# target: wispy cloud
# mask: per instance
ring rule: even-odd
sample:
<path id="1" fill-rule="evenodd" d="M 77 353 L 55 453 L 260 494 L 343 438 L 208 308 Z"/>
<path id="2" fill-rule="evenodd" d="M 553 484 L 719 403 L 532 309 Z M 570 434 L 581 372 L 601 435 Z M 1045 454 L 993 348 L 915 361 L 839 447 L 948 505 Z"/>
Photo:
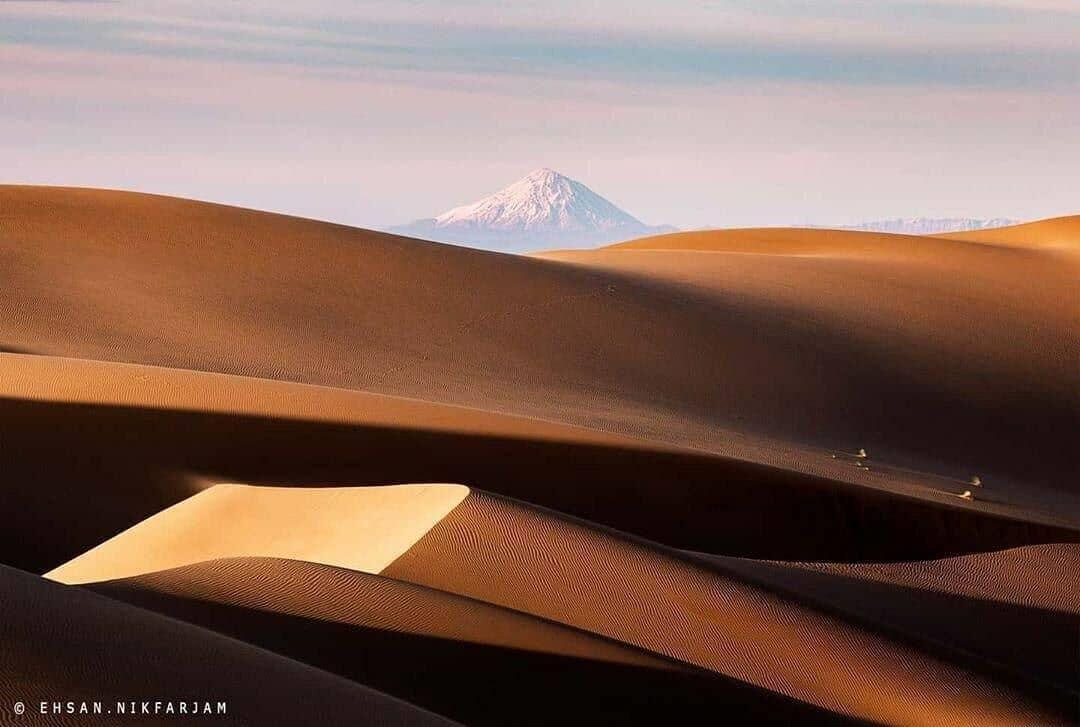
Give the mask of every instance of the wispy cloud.
<path id="1" fill-rule="evenodd" d="M 487 0 L 326 0 L 226 3 L 198 0 L 87 2 L 0 0 L 0 148 L 6 180 L 134 188 L 208 198 L 376 226 L 407 221 L 480 196 L 541 164 L 582 177 L 648 220 L 683 225 L 821 222 L 902 215 L 1033 216 L 1072 211 L 1080 152 L 1073 140 L 1080 132 L 1080 6 L 1073 0 L 533 0 L 509 4 Z"/>
<path id="2" fill-rule="evenodd" d="M 703 11 L 701 26 L 690 24 L 663 32 L 617 23 L 606 29 L 537 27 L 527 13 L 494 24 L 491 18 L 503 17 L 485 4 L 472 4 L 486 10 L 486 23 L 470 23 L 462 19 L 432 19 L 433 4 L 422 1 L 397 4 L 398 13 L 387 12 L 388 3 L 376 3 L 367 17 L 352 13 L 340 17 L 281 14 L 271 22 L 249 15 L 211 13 L 208 17 L 147 15 L 110 8 L 107 12 L 9 15 L 0 30 L 0 41 L 141 55 L 238 61 L 326 69 L 400 70 L 626 81 L 631 83 L 704 84 L 735 80 L 814 82 L 862 85 L 1048 86 L 1077 83 L 1080 48 L 1053 42 L 1062 25 L 1016 5 L 886 1 L 874 4 L 828 0 L 811 6 L 790 0 L 766 0 L 750 6 L 741 0 L 714 4 L 713 17 Z M 1019 18 L 1036 23 L 1047 38 L 1027 37 L 1019 29 Z M 971 32 L 972 24 L 1008 32 L 1002 37 Z M 936 42 L 934 30 L 943 23 L 948 26 L 945 42 Z M 800 35 L 800 22 L 814 21 L 809 35 Z M 1080 31 L 1080 14 L 1057 11 L 1076 21 L 1073 30 Z M 859 32 L 840 32 L 843 22 L 859 25 Z M 933 27 L 916 34 L 904 31 L 928 23 Z M 817 32 L 822 22 L 834 24 L 830 33 Z M 892 21 L 905 21 L 881 37 Z M 413 14 L 403 18 L 402 6 Z"/>

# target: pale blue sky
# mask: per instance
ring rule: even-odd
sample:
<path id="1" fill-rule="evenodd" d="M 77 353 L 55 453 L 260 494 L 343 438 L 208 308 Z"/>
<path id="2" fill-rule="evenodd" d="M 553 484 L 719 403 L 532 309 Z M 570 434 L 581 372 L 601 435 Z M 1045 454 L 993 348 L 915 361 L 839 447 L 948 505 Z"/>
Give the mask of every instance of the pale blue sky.
<path id="1" fill-rule="evenodd" d="M 846 222 L 899 215 L 1040 217 L 1079 211 L 1080 144 L 1080 4 L 1072 0 L 724 0 L 697 2 L 618 0 L 519 2 L 416 0 L 265 2 L 64 2 L 0 0 L 0 181 L 115 187 L 189 196 L 378 227 L 427 216 L 494 191 L 538 166 L 549 166 L 579 179 L 648 222 L 683 226 Z"/>

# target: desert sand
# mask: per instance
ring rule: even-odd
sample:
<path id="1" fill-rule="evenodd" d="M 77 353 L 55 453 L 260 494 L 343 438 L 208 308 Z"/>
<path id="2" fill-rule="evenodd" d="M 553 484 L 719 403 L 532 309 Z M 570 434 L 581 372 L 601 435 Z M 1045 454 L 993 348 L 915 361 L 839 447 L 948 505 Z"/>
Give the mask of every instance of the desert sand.
<path id="1" fill-rule="evenodd" d="M 360 390 L 552 420 L 803 469 L 818 465 L 790 446 L 845 450 L 865 447 L 884 460 L 946 474 L 1023 481 L 1054 493 L 1074 468 L 1067 452 L 1080 401 L 1077 359 L 1080 313 L 1073 304 L 1076 267 L 1037 251 L 953 241 L 887 236 L 888 254 L 856 254 L 883 236 L 827 232 L 753 233 L 752 237 L 792 237 L 772 255 L 678 253 L 695 277 L 708 276 L 708 284 L 691 286 L 660 273 L 652 253 L 647 267 L 605 264 L 614 252 L 560 256 L 565 262 L 433 244 L 306 220 L 157 196 L 88 190 L 8 187 L 2 189 L 4 278 L 0 301 L 11 314 L 0 323 L 0 350 L 235 374 Z M 809 236 L 822 254 L 799 253 Z M 701 234 L 658 238 L 678 245 Z M 775 440 L 756 452 L 757 438 Z"/>
<path id="2" fill-rule="evenodd" d="M 448 725 L 454 723 L 350 681 L 222 635 L 93 594 L 85 589 L 67 588 L 25 572 L 0 565 L 0 596 L 5 616 L 0 621 L 0 695 L 5 709 L 1 724 L 77 725 L 92 721 L 146 724 L 171 724 L 185 717 L 174 714 L 117 715 L 117 702 L 153 701 L 188 702 L 189 709 L 201 709 L 210 701 L 211 716 L 205 719 L 222 725 L 339 723 L 341 714 L 354 714 L 358 720 L 375 725 Z M 67 702 L 102 702 L 102 715 L 65 714 Z M 27 711 L 21 716 L 10 711 L 18 700 L 24 703 Z M 217 702 L 225 702 L 225 714 L 217 714 Z M 60 714 L 53 713 L 54 701 L 61 701 Z M 40 702 L 47 702 L 43 715 Z"/>
<path id="3" fill-rule="evenodd" d="M 24 694 L 224 694 L 255 722 L 385 723 L 700 723 L 702 714 L 744 723 L 1066 724 L 1078 721 L 1076 564 L 1080 525 L 1074 446 L 1080 427 L 1080 235 L 1075 217 L 939 238 L 787 228 L 671 234 L 595 250 L 503 255 L 198 201 L 102 190 L 0 186 L 0 470 L 10 519 L 0 533 L 0 563 L 17 618 L 5 626 L 0 711 Z M 175 674 L 147 655 L 177 649 Z M 298 700 L 316 700 L 323 712 L 297 712 Z M 114 647 L 101 645 L 100 630 L 121 634 Z M 211 651 L 203 672 L 184 665 Z"/>
<path id="4" fill-rule="evenodd" d="M 945 239 L 961 239 L 998 246 L 1007 246 L 1026 247 L 1074 253 L 1080 251 L 1080 216 L 1070 216 L 1005 227 L 939 235 Z"/>
<path id="5" fill-rule="evenodd" d="M 1080 554 L 1080 546 L 1064 544 L 1026 547 L 936 560 L 892 563 L 784 563 L 715 556 L 707 558 L 723 572 L 730 573 L 798 599 L 901 635 L 959 660 L 979 664 L 1057 700 L 1067 709 L 1075 691 L 1078 647 L 1074 637 L 1080 617 L 1080 602 L 1073 577 Z M 1065 577 L 1033 578 L 1032 573 L 1055 573 Z"/>
<path id="6" fill-rule="evenodd" d="M 217 485 L 148 519 L 45 575 L 63 583 L 81 583 L 132 576 L 216 559 L 255 556 L 290 559 L 378 573 L 407 550 L 469 494 L 466 487 L 451 485 L 403 485 L 387 487 L 295 489 Z"/>
<path id="7" fill-rule="evenodd" d="M 324 489 L 306 490 L 217 486 L 166 510 L 45 576 L 66 582 L 108 581 L 148 573 L 136 582 L 142 588 L 173 594 L 176 572 L 154 573 L 160 569 L 221 558 L 303 556 L 316 563 L 360 570 L 505 607 L 677 659 L 757 687 L 856 718 L 891 723 L 905 720 L 957 723 L 973 718 L 982 724 L 1044 721 L 1050 716 L 998 684 L 739 581 L 703 569 L 662 549 L 505 499 L 449 486 Z M 388 534 L 370 524 L 398 523 L 409 544 L 391 559 L 382 558 Z M 338 513 L 349 530 L 322 534 L 329 514 Z M 318 552 L 295 552 L 291 538 L 305 544 L 328 544 Z M 289 601 L 297 583 L 312 582 L 289 573 L 284 577 Z M 288 537 L 278 537 L 286 512 L 294 522 Z M 759 641 L 788 655 L 780 664 Z M 207 600 L 199 588 L 182 595 Z M 233 594 L 233 588 L 217 585 L 213 591 Z M 380 558 L 358 557 L 373 549 Z"/>
<path id="8" fill-rule="evenodd" d="M 735 717 L 773 721 L 826 722 L 828 713 L 731 680 L 722 680 L 689 665 L 528 614 L 394 579 L 296 561 L 245 558 L 214 561 L 91 586 L 100 593 L 220 631 L 350 678 L 468 724 L 505 724 L 511 713 L 515 724 L 660 722 L 670 720 L 686 724 L 708 722 L 700 707 L 706 702 L 722 706 Z"/>
<path id="9" fill-rule="evenodd" d="M 423 482 L 442 477 L 533 502 L 672 545 L 702 551 L 790 559 L 896 558 L 925 557 L 1072 538 L 1068 520 L 1050 513 L 1023 511 L 991 501 L 961 502 L 953 494 L 962 483 L 943 481 L 926 488 L 906 473 L 865 472 L 816 452 L 816 458 L 854 483 L 635 438 L 522 417 L 325 387 L 134 365 L 7 353 L 0 358 L 0 408 L 21 425 L 5 433 L 9 501 L 23 516 L 0 534 L 9 563 L 28 570 L 48 571 L 172 504 L 220 482 L 322 486 Z M 59 499 L 74 513 L 93 508 L 95 518 L 71 517 L 63 529 L 52 528 L 51 508 Z M 764 514 L 781 529 L 772 539 L 759 537 Z M 639 498 L 648 497 L 650 508 L 641 508 Z"/>

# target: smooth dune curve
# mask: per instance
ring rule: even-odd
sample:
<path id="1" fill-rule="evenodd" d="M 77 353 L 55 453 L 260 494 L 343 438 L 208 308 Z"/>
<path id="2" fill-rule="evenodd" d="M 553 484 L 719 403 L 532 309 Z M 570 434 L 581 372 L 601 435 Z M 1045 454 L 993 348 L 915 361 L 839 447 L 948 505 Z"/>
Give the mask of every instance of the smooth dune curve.
<path id="1" fill-rule="evenodd" d="M 1076 293 L 1080 262 L 1047 250 L 979 244 L 961 240 L 832 231 L 775 229 L 696 232 L 650 238 L 594 251 L 561 251 L 541 254 L 544 259 L 666 283 L 753 315 L 774 353 L 782 348 L 805 368 L 800 375 L 773 377 L 790 416 L 797 419 L 811 410 L 818 425 L 849 438 L 861 436 L 846 428 L 856 421 L 879 468 L 904 468 L 963 481 L 977 474 L 1011 446 L 975 454 L 973 442 L 1010 427 L 1003 410 L 1024 399 L 1031 408 L 1027 414 L 1015 413 L 1035 431 L 1056 420 L 1026 446 L 1034 469 L 1047 464 L 1062 432 L 1080 430 L 1080 309 Z M 1041 497 L 1047 510 L 1076 509 L 1072 495 L 1062 500 L 1053 491 L 1074 493 L 1073 479 L 1065 467 L 1042 481 Z M 996 478 L 995 492 L 979 492 L 981 496 L 1005 500 L 1037 492 L 1032 470 Z M 826 383 L 832 374 L 872 351 L 876 362 L 850 371 L 846 382 Z M 977 420 L 961 424 L 947 409 L 990 406 Z M 879 414 L 892 417 L 890 433 L 869 421 Z M 767 317 L 766 311 L 800 328 L 802 336 Z M 743 375 L 730 380 L 747 393 L 755 388 Z M 797 404 L 810 391 L 822 396 L 815 405 Z M 798 380 L 803 390 L 787 389 L 782 382 Z M 936 393 L 916 392 L 933 379 Z M 935 463 L 930 450 L 952 452 Z M 760 411 L 744 415 L 748 426 L 759 415 Z M 831 358 L 843 349 L 846 361 Z"/>
<path id="2" fill-rule="evenodd" d="M 766 227 L 702 230 L 670 233 L 636 239 L 605 246 L 598 249 L 613 251 L 648 250 L 652 251 L 673 250 L 772 256 L 812 256 L 831 257 L 908 258 L 912 256 L 926 258 L 949 247 L 937 244 L 923 236 L 833 229 Z M 539 254 L 544 257 L 575 252 L 559 250 Z M 961 241 L 952 247 L 962 247 L 965 241 Z"/>
<path id="3" fill-rule="evenodd" d="M 969 504 L 953 496 L 962 483 L 946 480 L 927 484 L 922 475 L 862 469 L 819 452 L 804 460 L 780 459 L 771 465 L 548 421 L 351 390 L 149 366 L 0 353 L 0 420 L 13 422 L 0 441 L 0 462 L 6 475 L 8 504 L 21 515 L 0 533 L 0 558 L 28 570 L 47 571 L 215 482 L 231 482 L 300 487 L 378 485 L 402 482 L 454 481 L 522 499 L 680 548 L 753 557 L 841 560 L 923 558 L 1042 542 L 1070 542 L 1080 537 L 1066 507 L 1055 515 L 981 498 Z M 752 451 L 767 458 L 778 450 L 757 444 Z M 760 523 L 770 522 L 774 537 L 762 538 Z"/>
<path id="4" fill-rule="evenodd" d="M 0 638 L 0 724 L 65 726 L 86 724 L 172 724 L 193 719 L 177 714 L 122 716 L 116 712 L 116 701 L 149 701 L 153 711 L 155 701 L 190 702 L 226 702 L 226 714 L 205 717 L 207 723 L 233 725 L 272 724 L 293 725 L 361 723 L 388 727 L 452 724 L 449 720 L 339 677 L 217 633 L 137 608 L 81 589 L 69 587 L 0 565 L 0 601 L 3 605 Z M 68 702 L 103 702 L 101 715 L 64 714 Z M 19 716 L 13 710 L 17 700 L 25 704 L 27 712 Z M 60 715 L 53 712 L 53 702 L 61 702 Z M 46 702 L 46 714 L 40 712 L 40 702 Z"/>
<path id="5" fill-rule="evenodd" d="M 48 403 L 135 408 L 387 427 L 549 441 L 618 445 L 626 445 L 635 440 L 618 435 L 542 420 L 421 400 L 345 389 L 276 380 L 143 365 L 0 352 L 0 398 Z M 675 450 L 679 448 L 638 439 L 639 446 Z"/>
<path id="6" fill-rule="evenodd" d="M 69 584 L 123 578 L 215 559 L 252 556 L 302 560 L 377 574 L 404 552 L 467 496 L 469 489 L 459 485 L 428 484 L 357 488 L 321 488 L 299 489 L 222 484 L 210 488 L 146 520 L 46 574 L 47 578 Z"/>
<path id="7" fill-rule="evenodd" d="M 878 237 L 843 236 L 868 254 L 698 255 L 685 263 L 692 273 L 704 257 L 754 268 L 734 271 L 717 286 L 686 286 L 662 275 L 482 252 L 255 211 L 156 196 L 96 190 L 0 186 L 0 311 L 0 350 L 157 365 L 350 388 L 546 419 L 762 462 L 791 461 L 793 467 L 827 467 L 804 449 L 852 450 L 864 446 L 893 464 L 956 477 L 976 474 L 1002 483 L 1001 499 L 1022 504 L 1024 486 L 1072 491 L 1065 433 L 1075 430 L 1078 410 L 1076 308 L 1068 305 L 1077 274 L 1061 269 L 1060 255 L 928 238 L 901 238 L 884 258 L 874 251 Z M 771 231 L 782 248 L 801 247 L 805 231 Z M 807 308 L 789 289 L 821 277 Z M 759 294 L 739 287 L 741 278 L 759 281 Z M 1062 505 L 1043 498 L 1041 510 L 1052 513 Z"/>
<path id="8" fill-rule="evenodd" d="M 713 719 L 701 709 L 705 702 L 735 719 L 751 719 L 756 723 L 811 723 L 826 720 L 827 713 L 635 648 L 525 614 L 401 581 L 311 563 L 259 558 L 244 558 L 206 562 L 123 580 L 88 585 L 99 593 L 219 631 L 347 677 L 468 724 L 635 724 L 650 723 L 709 724 Z"/>
<path id="9" fill-rule="evenodd" d="M 959 239 L 994 245 L 1040 248 L 1068 252 L 1080 252 L 1080 216 L 1066 216 L 998 228 L 941 234 L 934 237 L 955 240 Z"/>
<path id="10" fill-rule="evenodd" d="M 704 558 L 722 570 L 791 597 L 907 640 L 916 646 L 992 672 L 1024 688 L 1037 691 L 1067 711 L 1080 703 L 1080 680 L 1075 669 L 1080 660 L 1080 644 L 1075 637 L 1080 624 L 1080 598 L 1075 575 L 1080 567 L 1080 548 L 1070 544 L 1053 544 L 1009 549 L 936 560 L 887 563 L 786 563 L 714 556 Z"/>
<path id="11" fill-rule="evenodd" d="M 1046 544 L 926 561 L 910 561 L 890 563 L 786 563 L 782 565 L 862 580 L 906 587 L 926 591 L 959 595 L 991 601 L 1080 615 L 1080 591 L 1068 576 L 1080 572 L 1080 547 L 1072 544 Z M 1033 573 L 1044 573 L 1053 577 L 1033 578 Z"/>
<path id="12" fill-rule="evenodd" d="M 631 539 L 517 503 L 476 491 L 382 574 L 528 612 L 646 648 L 850 716 L 877 722 L 912 724 L 1013 724 L 1063 721 L 1063 715 L 994 680 L 804 606 Z"/>

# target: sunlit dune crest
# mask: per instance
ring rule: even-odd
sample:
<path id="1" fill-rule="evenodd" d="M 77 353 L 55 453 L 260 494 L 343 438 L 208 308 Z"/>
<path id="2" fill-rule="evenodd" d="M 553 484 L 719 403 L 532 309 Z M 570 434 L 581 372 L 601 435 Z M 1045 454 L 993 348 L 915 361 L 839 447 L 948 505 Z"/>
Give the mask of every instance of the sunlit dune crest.
<path id="1" fill-rule="evenodd" d="M 376 573 L 397 558 L 468 495 L 468 488 L 457 485 L 404 485 L 379 488 L 330 488 L 300 489 L 217 485 L 170 508 L 45 575 L 64 584 L 122 578 L 214 559 L 252 556 L 294 559 Z"/>

